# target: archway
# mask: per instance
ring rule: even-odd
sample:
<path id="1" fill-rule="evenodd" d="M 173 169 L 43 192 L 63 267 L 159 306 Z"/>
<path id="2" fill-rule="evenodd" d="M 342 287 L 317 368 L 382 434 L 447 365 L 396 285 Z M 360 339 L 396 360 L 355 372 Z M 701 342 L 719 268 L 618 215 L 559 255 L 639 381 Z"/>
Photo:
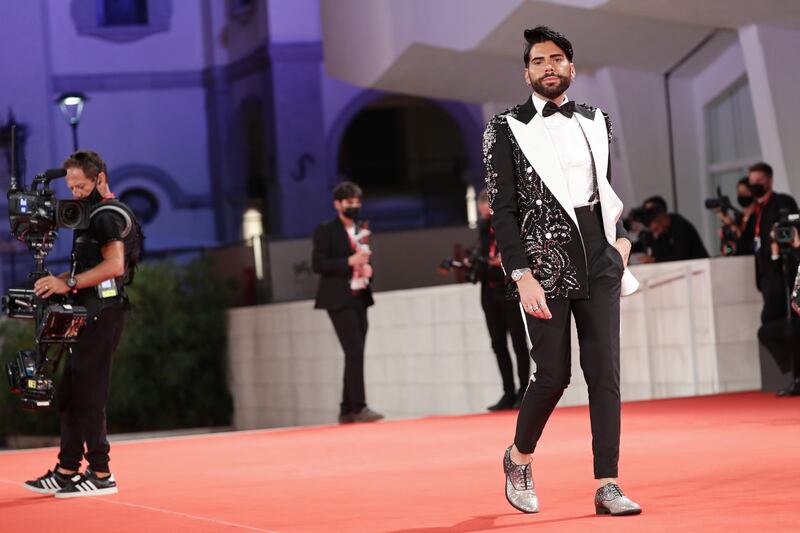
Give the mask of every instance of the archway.
<path id="1" fill-rule="evenodd" d="M 360 110 L 346 126 L 338 150 L 337 173 L 340 178 L 356 181 L 363 188 L 366 199 L 364 212 L 376 229 L 401 229 L 465 224 L 466 220 L 465 193 L 468 183 L 467 170 L 470 159 L 460 126 L 447 111 L 433 101 L 409 96 L 387 96 L 371 102 Z"/>

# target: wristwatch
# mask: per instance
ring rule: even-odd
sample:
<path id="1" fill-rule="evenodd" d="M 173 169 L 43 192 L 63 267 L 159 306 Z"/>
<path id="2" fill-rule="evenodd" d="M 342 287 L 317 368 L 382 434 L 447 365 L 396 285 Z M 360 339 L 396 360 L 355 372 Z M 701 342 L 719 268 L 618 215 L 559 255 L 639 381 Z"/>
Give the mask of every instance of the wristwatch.
<path id="1" fill-rule="evenodd" d="M 66 284 L 68 287 L 72 292 L 76 292 L 77 290 L 77 279 L 73 276 L 67 277 Z"/>
<path id="2" fill-rule="evenodd" d="M 532 272 L 530 268 L 522 268 L 520 269 L 516 269 L 512 271 L 510 276 L 513 281 L 516 282 L 520 281 L 524 274 L 528 272 Z"/>

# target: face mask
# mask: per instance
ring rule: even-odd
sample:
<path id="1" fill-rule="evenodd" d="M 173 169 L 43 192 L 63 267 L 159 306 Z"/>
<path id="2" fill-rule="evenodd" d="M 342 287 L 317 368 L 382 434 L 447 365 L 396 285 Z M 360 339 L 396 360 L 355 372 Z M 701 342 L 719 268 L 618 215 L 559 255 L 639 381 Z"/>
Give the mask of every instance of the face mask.
<path id="1" fill-rule="evenodd" d="M 747 206 L 753 205 L 752 204 L 754 200 L 752 196 L 743 196 L 739 195 L 741 196 L 737 196 L 737 201 L 740 206 L 744 208 L 749 207 Z"/>
<path id="2" fill-rule="evenodd" d="M 754 184 L 749 186 L 752 194 L 755 198 L 760 198 L 764 196 L 767 192 L 766 187 L 762 184 Z"/>
<path id="3" fill-rule="evenodd" d="M 355 222 L 359 220 L 360 211 L 360 207 L 347 207 L 342 212 L 345 217 L 350 219 Z"/>
<path id="4" fill-rule="evenodd" d="M 103 201 L 103 196 L 99 192 L 96 185 L 95 186 L 90 194 L 86 199 L 88 200 L 89 204 L 93 206 L 98 204 Z"/>

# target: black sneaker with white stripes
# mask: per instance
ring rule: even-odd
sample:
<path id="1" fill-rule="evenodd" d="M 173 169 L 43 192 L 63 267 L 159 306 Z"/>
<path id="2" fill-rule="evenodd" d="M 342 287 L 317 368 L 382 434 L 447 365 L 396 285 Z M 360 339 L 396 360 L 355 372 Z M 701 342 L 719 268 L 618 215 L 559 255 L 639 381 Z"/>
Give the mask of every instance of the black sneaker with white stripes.
<path id="1" fill-rule="evenodd" d="M 53 495 L 58 491 L 70 484 L 70 475 L 61 474 L 56 471 L 57 464 L 53 471 L 50 470 L 44 475 L 36 479 L 27 481 L 23 485 L 26 489 L 39 494 Z"/>
<path id="2" fill-rule="evenodd" d="M 71 477 L 69 484 L 55 493 L 55 498 L 68 498 L 114 494 L 118 492 L 117 486 L 113 474 L 104 478 L 99 478 L 91 469 L 87 468 L 83 474 L 77 474 Z"/>

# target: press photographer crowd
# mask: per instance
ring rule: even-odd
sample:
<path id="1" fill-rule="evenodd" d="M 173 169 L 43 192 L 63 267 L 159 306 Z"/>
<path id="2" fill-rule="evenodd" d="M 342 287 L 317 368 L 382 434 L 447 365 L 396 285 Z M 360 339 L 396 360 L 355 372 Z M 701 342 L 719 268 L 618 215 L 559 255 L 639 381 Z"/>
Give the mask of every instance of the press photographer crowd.
<path id="1" fill-rule="evenodd" d="M 795 313 L 799 314 L 800 262 L 800 216 L 797 203 L 791 196 L 773 190 L 773 168 L 765 162 L 759 162 L 749 167 L 747 176 L 742 177 L 737 183 L 735 204 L 717 188 L 717 196 L 705 200 L 705 207 L 715 212 L 719 219 L 720 254 L 724 256 L 755 256 L 755 283 L 762 296 L 761 327 L 757 335 L 783 372 L 793 371 L 792 382 L 779 392 L 780 396 L 800 396 L 800 321 Z M 689 221 L 676 213 L 669 213 L 664 199 L 658 196 L 646 199 L 642 206 L 631 211 L 626 222 L 634 237 L 633 252 L 639 252 L 638 263 L 675 261 L 709 257 L 698 233 Z"/>

